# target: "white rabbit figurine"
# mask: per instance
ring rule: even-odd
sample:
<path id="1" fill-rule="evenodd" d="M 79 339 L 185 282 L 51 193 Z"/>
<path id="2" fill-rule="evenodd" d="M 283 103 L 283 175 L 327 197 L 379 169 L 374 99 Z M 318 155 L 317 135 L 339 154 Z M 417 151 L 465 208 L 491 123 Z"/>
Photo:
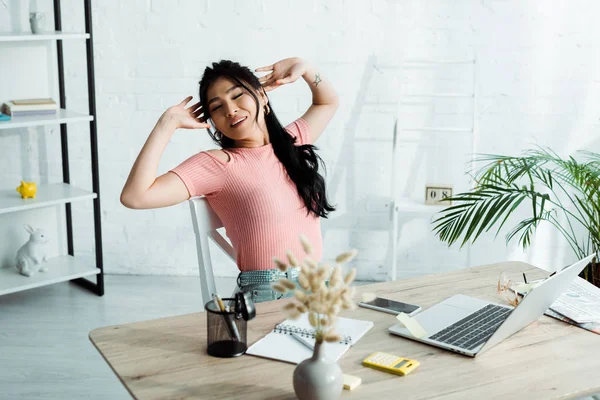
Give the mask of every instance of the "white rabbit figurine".
<path id="1" fill-rule="evenodd" d="M 26 224 L 24 227 L 26 231 L 30 233 L 30 238 L 18 251 L 16 257 L 16 266 L 20 274 L 30 277 L 34 271 L 34 266 L 47 261 L 45 244 L 49 241 L 45 231 L 41 229 L 34 230 L 31 226 Z M 46 272 L 46 267 L 41 265 L 37 271 Z"/>

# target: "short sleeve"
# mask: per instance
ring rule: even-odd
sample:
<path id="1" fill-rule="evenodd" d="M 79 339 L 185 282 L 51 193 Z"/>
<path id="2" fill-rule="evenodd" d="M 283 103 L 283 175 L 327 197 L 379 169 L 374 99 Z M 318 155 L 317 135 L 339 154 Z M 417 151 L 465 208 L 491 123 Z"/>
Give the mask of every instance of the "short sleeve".
<path id="1" fill-rule="evenodd" d="M 294 137 L 298 139 L 295 145 L 300 145 L 311 144 L 310 139 L 310 129 L 306 121 L 301 118 L 299 118 L 294 121 L 285 127 L 289 134 Z"/>
<path id="2" fill-rule="evenodd" d="M 191 197 L 200 196 L 209 196 L 218 194 L 224 185 L 226 172 L 226 163 L 206 152 L 201 152 L 184 161 L 171 171 L 180 177 L 186 186 Z"/>

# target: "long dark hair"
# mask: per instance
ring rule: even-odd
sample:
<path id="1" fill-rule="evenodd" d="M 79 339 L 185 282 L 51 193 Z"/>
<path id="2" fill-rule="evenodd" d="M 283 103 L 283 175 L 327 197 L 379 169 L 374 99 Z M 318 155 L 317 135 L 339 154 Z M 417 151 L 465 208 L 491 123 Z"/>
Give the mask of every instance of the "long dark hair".
<path id="1" fill-rule="evenodd" d="M 269 101 L 270 113 L 265 115 L 265 120 L 270 140 L 275 154 L 286 170 L 288 175 L 296 186 L 298 194 L 302 199 L 307 209 L 307 214 L 311 212 L 318 216 L 326 218 L 329 212 L 336 210 L 327 200 L 324 177 L 319 173 L 319 164 L 325 169 L 325 165 L 319 155 L 315 152 L 316 147 L 309 144 L 295 146 L 296 139 L 286 131 L 277 118 L 270 102 Z M 223 60 L 205 69 L 200 83 L 199 95 L 206 119 L 210 118 L 208 107 L 207 93 L 210 86 L 220 77 L 227 77 L 242 87 L 253 97 L 256 104 L 256 122 L 258 122 L 259 108 L 259 101 L 255 92 L 262 90 L 262 86 L 258 79 L 249 68 L 242 66 L 238 63 L 227 60 Z M 234 140 L 226 136 L 218 130 L 213 131 L 209 129 L 210 136 L 222 149 L 234 148 Z"/>

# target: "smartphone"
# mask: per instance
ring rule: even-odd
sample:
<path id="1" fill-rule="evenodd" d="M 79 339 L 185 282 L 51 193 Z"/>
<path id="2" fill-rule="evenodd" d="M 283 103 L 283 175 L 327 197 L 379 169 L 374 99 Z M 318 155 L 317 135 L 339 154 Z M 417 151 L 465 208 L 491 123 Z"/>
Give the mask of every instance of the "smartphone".
<path id="1" fill-rule="evenodd" d="M 415 314 L 422 309 L 421 307 L 416 305 L 397 301 L 378 297 L 372 301 L 368 302 L 359 302 L 359 306 L 397 315 L 400 313 L 404 313 L 410 316 Z"/>

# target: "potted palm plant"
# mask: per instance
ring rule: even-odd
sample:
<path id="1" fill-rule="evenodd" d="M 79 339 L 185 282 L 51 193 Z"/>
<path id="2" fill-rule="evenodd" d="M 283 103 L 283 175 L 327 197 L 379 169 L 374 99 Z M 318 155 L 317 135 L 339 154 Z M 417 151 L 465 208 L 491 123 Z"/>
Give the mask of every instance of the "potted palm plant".
<path id="1" fill-rule="evenodd" d="M 518 209 L 528 205 L 529 214 L 506 233 L 506 243 L 516 238 L 524 249 L 530 245 L 532 237 L 540 223 L 549 223 L 564 237 L 578 259 L 600 250 L 600 154 L 586 151 L 577 152 L 578 158 L 572 157 L 564 159 L 550 149 L 538 148 L 524 151 L 521 156 L 481 155 L 475 160 L 480 167 L 472 174 L 477 186 L 469 191 L 445 199 L 453 204 L 443 210 L 433 222 L 435 234 L 449 245 L 459 242 L 461 247 L 468 243 L 474 243 L 481 234 L 495 228 L 497 236 L 510 217 Z M 600 264 L 596 259 L 582 271 L 581 277 L 600 287 Z"/>

